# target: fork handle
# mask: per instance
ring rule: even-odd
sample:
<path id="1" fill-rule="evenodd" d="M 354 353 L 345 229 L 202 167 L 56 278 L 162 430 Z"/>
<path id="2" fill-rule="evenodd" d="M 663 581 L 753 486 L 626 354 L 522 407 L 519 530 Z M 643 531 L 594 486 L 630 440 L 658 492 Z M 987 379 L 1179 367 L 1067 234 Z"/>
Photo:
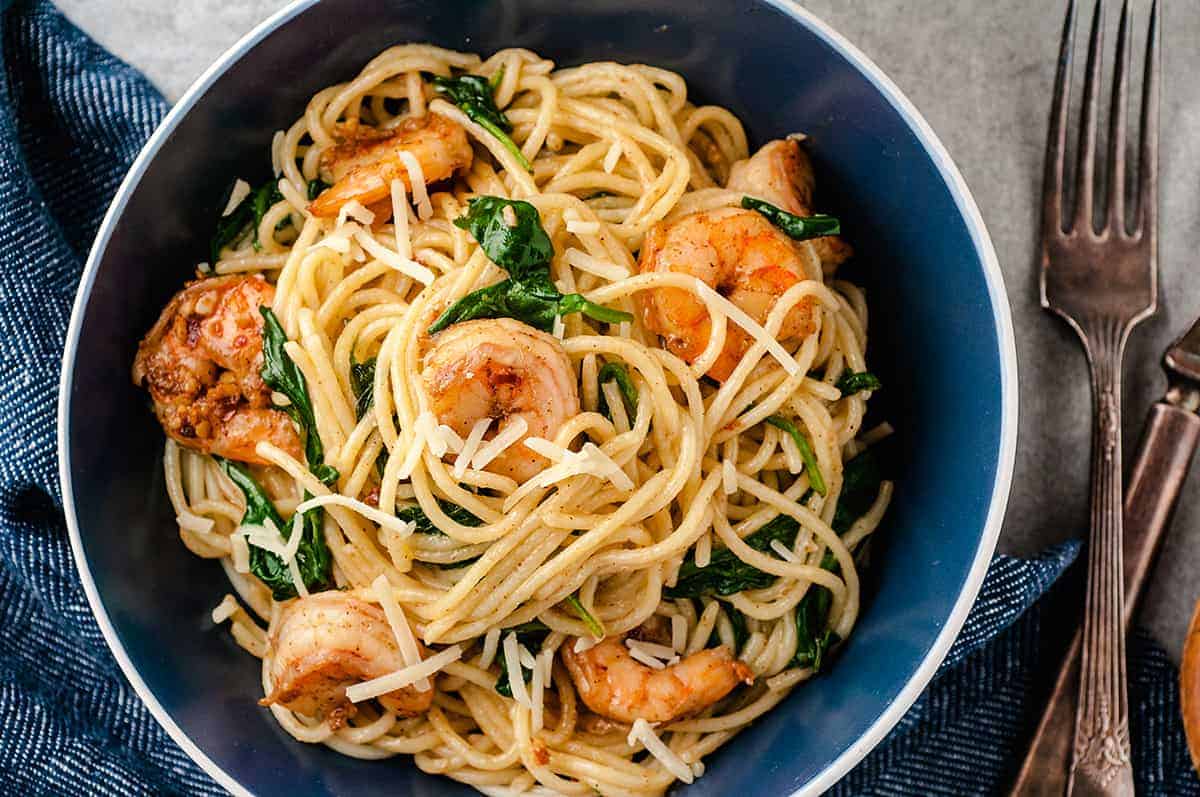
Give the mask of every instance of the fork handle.
<path id="1" fill-rule="evenodd" d="M 1125 495 L 1123 561 L 1124 572 L 1125 624 L 1128 628 L 1147 577 L 1160 548 L 1200 438 L 1200 415 L 1164 400 L 1153 405 L 1148 415 Z M 1061 797 L 1065 793 L 1071 754 L 1071 738 L 1077 705 L 1077 687 L 1079 682 L 1081 634 L 1077 631 L 1063 661 L 1032 743 L 1010 793 L 1011 797 Z"/>
<path id="2" fill-rule="evenodd" d="M 1122 547 L 1123 527 L 1122 506 L 1120 378 L 1126 332 L 1125 324 L 1101 322 L 1090 339 L 1094 415 L 1091 478 L 1091 519 L 1079 697 L 1075 724 L 1072 765 L 1067 788 L 1067 795 L 1114 797 L 1134 796 L 1130 749 L 1125 658 Z"/>

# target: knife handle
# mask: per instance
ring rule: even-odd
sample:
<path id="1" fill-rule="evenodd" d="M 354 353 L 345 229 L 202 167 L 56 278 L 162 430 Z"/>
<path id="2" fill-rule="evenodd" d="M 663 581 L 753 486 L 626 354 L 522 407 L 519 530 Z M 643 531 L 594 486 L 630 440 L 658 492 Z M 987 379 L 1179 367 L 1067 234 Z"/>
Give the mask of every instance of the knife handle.
<path id="1" fill-rule="evenodd" d="M 1124 520 L 1123 557 L 1125 626 L 1129 626 L 1139 597 L 1164 536 L 1200 438 L 1200 415 L 1161 400 L 1150 409 L 1124 499 Z M 1081 633 L 1077 631 L 1064 659 L 1032 743 L 1011 792 L 1012 797 L 1061 797 L 1066 793 L 1076 712 L 1080 666 Z"/>

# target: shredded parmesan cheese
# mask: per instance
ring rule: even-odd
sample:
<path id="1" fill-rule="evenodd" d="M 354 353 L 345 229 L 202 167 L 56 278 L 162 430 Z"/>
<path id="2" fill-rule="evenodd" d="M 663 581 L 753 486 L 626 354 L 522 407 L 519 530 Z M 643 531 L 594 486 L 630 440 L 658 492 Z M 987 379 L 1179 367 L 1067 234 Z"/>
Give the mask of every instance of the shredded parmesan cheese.
<path id="1" fill-rule="evenodd" d="M 686 649 L 687 641 L 687 621 L 685 617 L 679 614 L 672 614 L 671 619 L 672 645 L 673 650 L 677 653 L 681 653 Z"/>
<path id="2" fill-rule="evenodd" d="M 556 315 L 553 324 L 552 333 L 557 339 L 562 340 L 565 334 L 565 325 L 561 316 Z"/>
<path id="3" fill-rule="evenodd" d="M 336 222 L 335 227 L 342 227 L 351 218 L 363 225 L 369 226 L 374 223 L 376 217 L 374 212 L 365 207 L 357 200 L 350 200 L 342 205 L 339 210 Z"/>
<path id="4" fill-rule="evenodd" d="M 390 184 L 390 189 L 393 212 L 393 221 L 397 252 L 403 260 L 413 260 L 410 233 L 408 223 L 408 208 L 406 192 L 402 181 L 398 179 L 393 179 Z"/>
<path id="5" fill-rule="evenodd" d="M 668 660 L 674 656 L 676 652 L 675 648 L 646 641 L 627 638 L 625 641 L 626 645 L 630 650 L 637 649 L 646 654 L 664 660 Z"/>
<path id="6" fill-rule="evenodd" d="M 774 337 L 768 334 L 766 330 L 732 302 L 721 295 L 697 277 L 695 281 L 696 290 L 705 303 L 714 305 L 758 342 L 764 343 L 767 351 L 778 360 L 788 374 L 793 376 L 800 372 L 800 367 L 795 360 Z"/>
<path id="7" fill-rule="evenodd" d="M 412 534 L 415 528 L 413 523 L 401 520 L 393 515 L 383 512 L 356 499 L 340 494 L 329 494 L 309 498 L 296 507 L 297 515 L 315 508 L 330 505 L 336 505 L 353 511 L 381 526 L 405 538 Z"/>
<path id="8" fill-rule="evenodd" d="M 429 678 L 441 670 L 447 665 L 461 658 L 462 650 L 458 644 L 452 646 L 425 659 L 419 663 L 367 681 L 347 687 L 346 696 L 352 702 L 357 703 L 380 696 L 416 683 L 420 679 Z"/>
<path id="9" fill-rule="evenodd" d="M 199 516 L 187 511 L 182 511 L 176 518 L 177 524 L 182 528 L 194 532 L 207 533 L 211 532 L 214 526 L 214 520 L 210 518 Z"/>
<path id="10" fill-rule="evenodd" d="M 574 653 L 582 653 L 590 649 L 596 645 L 601 641 L 589 636 L 587 637 L 578 637 L 573 646 Z"/>
<path id="11" fill-rule="evenodd" d="M 480 446 L 472 459 L 472 467 L 479 471 L 485 467 L 508 448 L 520 440 L 528 430 L 528 422 L 520 415 L 511 418 L 500 430 L 494 439 Z"/>
<path id="12" fill-rule="evenodd" d="M 722 473 L 723 489 L 725 494 L 731 495 L 737 492 L 737 471 L 732 460 L 727 458 L 722 461 Z"/>
<path id="13" fill-rule="evenodd" d="M 407 668 L 419 664 L 422 660 L 417 642 L 403 609 L 396 600 L 390 584 L 382 573 L 373 581 L 372 588 L 383 610 L 395 637 L 402 657 Z M 427 691 L 432 687 L 427 677 L 423 677 L 414 681 L 412 685 L 419 691 Z"/>
<path id="14" fill-rule="evenodd" d="M 786 561 L 795 563 L 800 561 L 799 557 L 779 539 L 773 539 L 770 544 L 770 548 L 783 559 Z"/>
<path id="15" fill-rule="evenodd" d="M 230 540 L 232 565 L 235 571 L 242 574 L 246 574 L 250 572 L 248 543 L 245 537 L 241 535 L 236 534 L 231 536 Z"/>
<path id="16" fill-rule="evenodd" d="M 433 209 L 427 191 L 426 183 L 420 163 L 412 153 L 403 150 L 398 154 L 407 171 L 414 201 L 417 207 L 418 218 L 424 221 L 432 217 Z"/>
<path id="17" fill-rule="evenodd" d="M 544 674 L 542 668 L 536 665 L 532 667 L 533 671 L 530 686 L 531 694 L 531 729 L 533 733 L 539 732 L 543 725 L 543 684 Z"/>
<path id="18" fill-rule="evenodd" d="M 425 266 L 415 261 L 403 257 L 396 252 L 387 248 L 364 230 L 360 230 L 354 234 L 354 241 L 362 247 L 370 256 L 425 285 L 432 283 L 434 279 L 434 273 Z"/>
<path id="19" fill-rule="evenodd" d="M 213 623 L 218 625 L 223 622 L 231 618 L 241 608 L 232 594 L 226 594 L 221 602 L 213 609 L 211 614 Z"/>
<path id="20" fill-rule="evenodd" d="M 569 219 L 566 223 L 566 228 L 568 232 L 578 236 L 587 235 L 599 235 L 601 228 L 599 222 L 593 221 L 587 221 L 576 219 Z"/>
<path id="21" fill-rule="evenodd" d="M 659 670 L 665 669 L 666 665 L 659 659 L 643 652 L 640 648 L 630 648 L 630 654 L 632 658 L 641 663 L 654 669 Z"/>
<path id="22" fill-rule="evenodd" d="M 564 258 L 569 265 L 580 270 L 611 281 L 618 281 L 630 277 L 629 270 L 613 262 L 602 260 L 573 247 L 567 249 L 564 253 Z M 570 222 L 567 229 L 570 230 Z"/>
<path id="23" fill-rule="evenodd" d="M 496 654 L 499 646 L 500 636 L 500 628 L 491 628 L 484 637 L 484 642 L 482 652 L 478 663 L 478 667 L 485 670 L 489 668 L 495 659 Z"/>
<path id="24" fill-rule="evenodd" d="M 236 181 L 232 189 L 226 206 L 221 215 L 223 217 L 229 216 L 251 192 L 251 187 L 247 182 L 239 178 Z"/>
<path id="25" fill-rule="evenodd" d="M 472 459 L 475 455 L 492 420 L 489 416 L 476 421 L 461 448 L 453 465 L 453 474 L 455 479 L 462 479 Z"/>
<path id="26" fill-rule="evenodd" d="M 512 205 L 505 205 L 502 209 L 501 213 L 502 219 L 506 226 L 513 228 L 517 226 L 518 222 L 515 211 Z"/>
<path id="27" fill-rule="evenodd" d="M 657 736 L 652 727 L 646 720 L 638 718 L 634 722 L 626 741 L 632 746 L 640 742 L 645 748 L 667 771 L 686 784 L 693 783 L 695 776 L 693 770 Z"/>
<path id="28" fill-rule="evenodd" d="M 531 707 L 530 698 L 527 691 L 519 661 L 519 645 L 515 632 L 508 632 L 503 641 L 503 649 L 505 666 L 509 679 L 510 689 L 514 699 L 517 703 L 526 707 Z"/>

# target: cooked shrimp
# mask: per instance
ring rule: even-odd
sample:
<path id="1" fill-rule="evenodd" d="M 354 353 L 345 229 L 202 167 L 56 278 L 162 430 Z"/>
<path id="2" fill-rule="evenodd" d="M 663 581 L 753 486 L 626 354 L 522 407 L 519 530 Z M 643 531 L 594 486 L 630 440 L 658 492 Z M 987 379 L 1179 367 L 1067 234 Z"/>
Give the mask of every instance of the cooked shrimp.
<path id="1" fill-rule="evenodd" d="M 711 211 L 694 213 L 667 224 L 656 225 L 646 236 L 639 257 L 640 272 L 676 272 L 694 275 L 719 292 L 761 324 L 765 321 L 777 297 L 805 277 L 805 257 L 797 244 L 757 212 L 738 208 L 723 208 Z M 663 337 L 667 349 L 690 363 L 699 357 L 707 346 L 712 326 L 705 303 L 692 292 L 679 288 L 662 288 L 637 295 L 645 327 Z M 734 322 L 728 322 L 723 350 L 707 374 L 720 382 L 728 378 L 752 343 L 752 338 Z M 777 337 L 783 341 L 805 337 L 814 331 L 813 299 L 803 299 L 787 315 Z"/>
<path id="2" fill-rule="evenodd" d="M 729 190 L 738 191 L 773 204 L 790 213 L 801 216 L 812 215 L 815 182 L 811 162 L 807 154 L 793 138 L 771 141 L 758 150 L 753 156 L 732 165 L 727 186 Z M 837 236 L 826 236 L 810 242 L 821 261 L 824 273 L 829 274 L 852 255 L 852 248 Z"/>
<path id="3" fill-rule="evenodd" d="M 406 165 L 400 156 L 402 152 L 411 153 L 419 164 L 426 183 L 431 184 L 451 177 L 454 173 L 470 166 L 474 154 L 465 131 L 460 125 L 436 113 L 408 119 L 393 129 L 385 130 L 363 126 L 353 128 L 342 137 L 338 144 L 322 153 L 320 160 L 321 177 L 332 185 L 309 204 L 309 211 L 317 217 L 335 217 L 346 202 L 356 200 L 365 206 L 374 206 L 378 219 L 390 214 L 390 187 L 392 179 L 400 179 L 409 192 L 413 188 Z"/>
<path id="4" fill-rule="evenodd" d="M 132 373 L 134 383 L 149 389 L 156 414 L 167 435 L 188 448 L 249 463 L 268 464 L 254 452 L 258 441 L 266 440 L 296 457 L 301 457 L 300 438 L 288 415 L 271 407 L 271 392 L 261 378 L 263 359 L 261 306 L 270 306 L 275 289 L 259 275 L 212 278 L 191 283 L 173 297 L 139 346 Z"/>
<path id="5" fill-rule="evenodd" d="M 433 347 L 424 355 L 423 384 L 432 411 L 438 419 L 465 439 L 480 418 L 494 419 L 485 439 L 491 439 L 509 419 L 522 416 L 529 426 L 525 435 L 488 464 L 485 469 L 524 482 L 547 467 L 547 460 L 522 445 L 523 439 L 533 436 L 551 439 L 562 424 L 580 412 L 575 375 L 560 340 L 514 319 L 501 318 L 457 323 L 433 337 Z"/>
<path id="6" fill-rule="evenodd" d="M 572 642 L 568 641 L 560 649 L 579 696 L 591 711 L 606 718 L 629 724 L 640 718 L 652 723 L 671 721 L 700 711 L 725 697 L 740 683 L 753 684 L 754 676 L 749 666 L 734 658 L 726 646 L 701 650 L 664 669 L 654 669 L 635 660 L 621 637 L 612 636 L 582 653 L 576 653 Z"/>
<path id="7" fill-rule="evenodd" d="M 356 707 L 344 694 L 348 686 L 388 674 L 403 668 L 405 664 L 392 630 L 381 608 L 344 592 L 331 590 L 296 600 L 284 608 L 270 639 L 272 692 L 259 702 L 263 705 L 278 704 L 303 715 L 329 721 L 334 728 L 356 713 Z M 381 705 L 401 716 L 416 716 L 425 712 L 431 705 L 434 693 L 432 688 L 420 692 L 415 685 L 393 691 L 377 698 Z M 427 652 L 418 642 L 422 657 Z"/>

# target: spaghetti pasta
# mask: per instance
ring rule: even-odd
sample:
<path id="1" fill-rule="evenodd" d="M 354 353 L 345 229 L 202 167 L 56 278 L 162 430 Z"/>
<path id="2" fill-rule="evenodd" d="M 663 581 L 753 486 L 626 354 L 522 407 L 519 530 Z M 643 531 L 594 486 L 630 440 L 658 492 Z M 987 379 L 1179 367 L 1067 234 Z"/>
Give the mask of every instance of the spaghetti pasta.
<path id="1" fill-rule="evenodd" d="M 180 316 L 144 341 L 134 377 L 148 384 L 168 434 L 163 470 L 183 541 L 198 556 L 220 559 L 233 587 L 212 614 L 262 663 L 265 701 L 288 734 L 365 760 L 412 754 L 419 768 L 470 784 L 485 793 L 653 795 L 703 774 L 705 757 L 826 665 L 829 652 L 853 630 L 860 604 L 856 559 L 882 518 L 894 488 L 874 471 L 868 448 L 891 429 L 859 436 L 871 390 L 849 391 L 846 376 L 866 371 L 867 305 L 860 289 L 833 276 L 832 247 L 792 238 L 742 202 L 748 191 L 800 217 L 811 217 L 811 177 L 794 140 L 778 165 L 799 177 L 756 177 L 741 122 L 723 108 L 693 106 L 682 77 L 650 66 L 591 63 L 563 69 L 525 49 L 502 50 L 488 58 L 412 43 L 385 50 L 350 81 L 319 91 L 297 121 L 271 141 L 270 162 L 279 185 L 245 230 L 223 241 L 211 271 L 223 276 L 193 284 Z M 274 675 L 289 670 L 280 636 L 302 625 L 293 609 L 336 586 L 373 625 L 362 651 L 386 649 L 394 671 L 334 684 L 333 712 L 319 699 L 289 706 Z M 155 381 L 160 371 L 188 366 L 212 379 L 182 398 Z M 432 704 L 410 712 L 387 695 L 433 684 Z M 672 678 L 670 689 L 619 695 L 618 679 Z M 236 306 L 222 280 L 251 280 L 264 301 Z M 322 644 L 320 625 L 304 626 L 305 646 Z M 255 195 L 242 186 L 226 212 Z M 254 309 L 278 320 L 279 340 Z"/>

